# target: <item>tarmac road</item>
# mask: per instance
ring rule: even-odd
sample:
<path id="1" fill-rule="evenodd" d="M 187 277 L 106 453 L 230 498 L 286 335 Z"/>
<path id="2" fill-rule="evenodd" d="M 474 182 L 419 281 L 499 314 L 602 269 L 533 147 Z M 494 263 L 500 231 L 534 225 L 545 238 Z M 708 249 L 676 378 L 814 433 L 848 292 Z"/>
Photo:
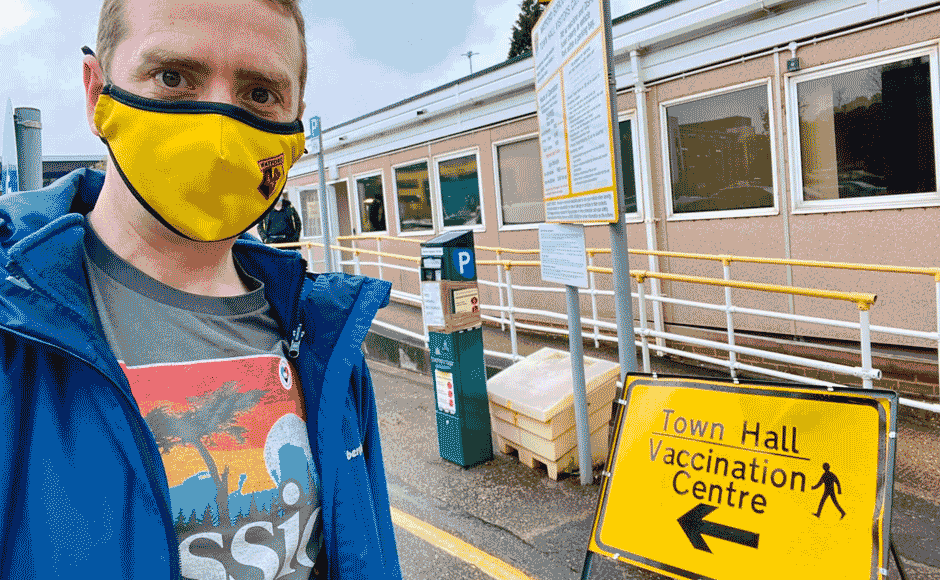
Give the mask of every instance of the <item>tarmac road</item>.
<path id="1" fill-rule="evenodd" d="M 598 496 L 598 485 L 581 486 L 577 476 L 551 481 L 543 470 L 530 470 L 512 457 L 496 453 L 493 460 L 466 470 L 439 457 L 431 378 L 427 376 L 370 361 L 376 394 L 385 463 L 392 506 L 474 546 L 509 565 L 533 580 L 577 580 L 580 576 Z M 940 580 L 940 423 L 926 423 L 901 414 L 899 424 L 892 537 L 906 566 L 908 580 Z M 468 563 L 419 538 L 400 526 L 395 526 L 400 558 L 405 580 L 481 580 L 491 577 Z M 653 580 L 666 577 L 595 555 L 591 579 Z M 889 579 L 900 579 L 892 562 Z"/>

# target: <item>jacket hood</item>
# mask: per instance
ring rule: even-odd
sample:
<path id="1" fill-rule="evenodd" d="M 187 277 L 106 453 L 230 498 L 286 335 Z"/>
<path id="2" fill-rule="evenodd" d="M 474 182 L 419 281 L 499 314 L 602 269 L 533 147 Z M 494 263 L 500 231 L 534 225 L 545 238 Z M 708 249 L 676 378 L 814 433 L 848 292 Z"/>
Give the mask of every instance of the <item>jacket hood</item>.
<path id="1" fill-rule="evenodd" d="M 85 214 L 93 208 L 104 182 L 104 172 L 84 168 L 69 173 L 42 189 L 21 192 L 0 196 L 0 247 L 7 248 L 61 216 L 70 213 Z"/>
<path id="2" fill-rule="evenodd" d="M 100 368 L 114 371 L 114 365 L 108 363 L 110 351 L 100 338 L 96 325 L 97 318 L 83 268 L 84 215 L 93 208 L 104 182 L 104 173 L 95 170 L 79 169 L 64 176 L 43 189 L 0 196 L 0 325 L 74 352 Z M 316 333 L 318 348 L 323 337 L 330 338 L 325 343 L 335 345 L 347 324 L 355 327 L 349 338 L 362 340 L 377 310 L 388 303 L 390 283 L 365 277 L 340 274 L 306 274 L 306 261 L 297 252 L 270 248 L 246 233 L 236 241 L 233 251 L 247 273 L 264 282 L 271 313 L 287 337 L 301 321 L 299 310 L 301 298 L 306 297 L 313 301 L 314 318 L 308 317 L 302 332 L 311 339 Z"/>

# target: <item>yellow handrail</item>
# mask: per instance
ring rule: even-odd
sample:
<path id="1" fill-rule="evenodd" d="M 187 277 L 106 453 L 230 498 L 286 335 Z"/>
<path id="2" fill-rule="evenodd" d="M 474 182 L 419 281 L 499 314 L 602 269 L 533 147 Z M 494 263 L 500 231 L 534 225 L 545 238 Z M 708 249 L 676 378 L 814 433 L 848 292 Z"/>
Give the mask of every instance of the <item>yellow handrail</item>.
<path id="1" fill-rule="evenodd" d="M 533 250 L 528 250 L 505 248 L 494 247 L 484 246 L 475 246 L 475 249 L 479 250 L 497 252 L 501 253 L 520 254 L 537 254 L 541 251 L 537 249 Z"/>
<path id="2" fill-rule="evenodd" d="M 791 259 L 767 258 L 721 254 L 703 254 L 663 251 L 628 249 L 629 254 L 642 255 L 647 255 L 726 262 L 736 262 L 828 268 L 908 274 L 928 275 L 933 276 L 940 281 L 940 268 L 934 267 L 902 267 L 885 265 L 849 263 Z M 596 254 L 607 254 L 612 251 L 608 248 L 589 248 L 586 252 Z"/>
<path id="3" fill-rule="evenodd" d="M 517 266 L 523 267 L 527 266 L 534 267 L 542 265 L 540 261 L 522 261 L 500 260 L 477 260 L 476 265 L 490 265 L 503 266 L 505 270 Z"/>
<path id="4" fill-rule="evenodd" d="M 876 301 L 877 295 L 869 293 L 845 292 L 761 283 L 652 272 L 645 270 L 631 270 L 629 274 L 640 282 L 647 278 L 760 291 L 848 301 L 855 303 L 860 310 L 869 310 Z M 404 255 L 365 249 L 334 245 L 330 247 L 342 252 L 361 253 L 420 263 L 421 257 Z M 516 267 L 538 267 L 542 263 L 537 260 L 477 260 L 477 265 L 488 265 L 501 266 L 507 270 Z M 323 246 L 315 242 L 304 242 L 270 244 L 275 247 L 312 246 Z M 605 274 L 613 274 L 612 268 L 598 267 L 594 266 L 587 269 L 591 272 Z M 713 259 L 735 259 L 729 256 L 718 256 L 700 255 Z M 670 253 L 676 255 L 680 253 Z"/>
<path id="5" fill-rule="evenodd" d="M 693 283 L 769 292 L 783 293 L 810 297 L 832 299 L 854 302 L 860 310 L 868 310 L 876 302 L 877 296 L 870 293 L 844 292 L 770 284 L 739 281 L 673 274 L 659 273 L 642 270 L 631 270 L 629 274 L 640 282 L 647 278 Z M 596 267 L 589 267 L 588 270 L 596 273 L 613 274 L 612 268 Z"/>
<path id="6" fill-rule="evenodd" d="M 706 254 L 630 249 L 629 254 L 704 260 L 711 261 L 719 261 L 726 264 L 736 262 L 838 269 L 933 276 L 940 283 L 940 267 L 904 267 L 874 264 L 865 264 L 793 259 L 766 258 L 725 254 Z M 339 236 L 337 240 L 366 240 L 383 239 L 421 244 L 422 240 L 377 235 L 363 236 Z M 538 254 L 539 250 L 503 248 L 486 246 L 476 246 L 477 250 L 513 254 Z M 322 243 L 308 242 L 269 244 L 274 247 L 309 247 L 313 246 L 322 247 Z M 380 253 L 370 250 L 359 249 L 360 252 L 415 261 L 420 259 L 394 254 Z M 511 267 L 515 264 L 510 261 L 477 260 L 478 265 L 507 265 Z M 608 254 L 612 251 L 608 248 L 589 248 L 585 251 L 590 255 L 599 254 Z M 530 263 L 522 261 L 515 265 L 525 266 L 538 265 L 538 261 Z M 342 251 L 354 251 L 344 246 L 331 246 Z M 601 273 L 609 273 L 610 269 L 601 268 L 593 271 Z"/>

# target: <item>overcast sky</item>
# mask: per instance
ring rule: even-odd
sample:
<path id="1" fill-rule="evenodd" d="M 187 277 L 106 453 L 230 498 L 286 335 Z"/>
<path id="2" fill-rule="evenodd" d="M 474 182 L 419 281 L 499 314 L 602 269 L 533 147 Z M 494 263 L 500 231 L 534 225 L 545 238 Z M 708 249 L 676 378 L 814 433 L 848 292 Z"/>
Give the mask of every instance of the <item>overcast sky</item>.
<path id="1" fill-rule="evenodd" d="M 506 60 L 512 27 L 518 15 L 521 0 L 414 0 L 354 2 L 350 1 L 300 0 L 306 22 L 309 57 L 306 116 L 321 115 L 325 129 L 467 75 L 470 71 L 467 57 L 460 55 L 472 49 L 474 72 Z M 84 115 L 80 46 L 87 44 L 94 48 L 100 0 L 0 0 L 0 114 L 10 98 L 14 107 L 35 107 L 41 109 L 43 155 L 105 154 L 104 145 L 90 133 Z M 610 0 L 614 17 L 625 13 L 638 0 Z"/>

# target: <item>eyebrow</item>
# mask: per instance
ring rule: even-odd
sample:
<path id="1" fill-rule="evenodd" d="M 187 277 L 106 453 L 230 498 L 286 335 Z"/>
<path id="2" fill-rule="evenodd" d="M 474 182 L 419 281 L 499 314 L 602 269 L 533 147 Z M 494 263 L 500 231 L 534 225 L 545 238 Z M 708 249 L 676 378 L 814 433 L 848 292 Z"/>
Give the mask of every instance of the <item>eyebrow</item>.
<path id="1" fill-rule="evenodd" d="M 192 70 L 199 74 L 208 75 L 211 71 L 210 67 L 203 61 L 194 58 L 189 55 L 161 48 L 153 48 L 141 53 L 141 64 L 136 71 L 139 76 L 143 76 L 146 70 L 155 65 L 178 66 Z M 292 83 L 290 77 L 278 71 L 265 71 L 243 68 L 238 68 L 235 72 L 237 79 L 241 81 L 254 81 L 267 84 L 287 95 L 288 100 L 291 95 Z"/>

